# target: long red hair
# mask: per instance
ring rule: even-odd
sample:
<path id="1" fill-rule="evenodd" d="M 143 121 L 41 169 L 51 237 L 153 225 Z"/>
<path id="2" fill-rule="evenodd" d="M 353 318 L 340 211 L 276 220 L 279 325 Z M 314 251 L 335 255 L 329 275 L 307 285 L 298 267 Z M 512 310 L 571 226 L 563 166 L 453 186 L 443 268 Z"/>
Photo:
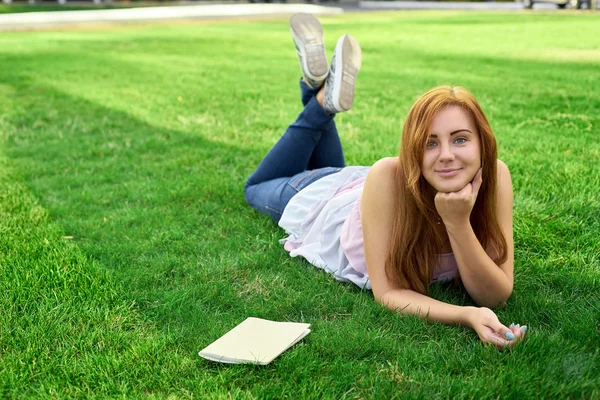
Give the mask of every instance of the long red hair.
<path id="1" fill-rule="evenodd" d="M 472 115 L 480 137 L 482 171 L 483 181 L 470 217 L 470 222 L 480 243 L 491 254 L 494 262 L 499 265 L 507 260 L 507 245 L 499 225 L 496 208 L 497 202 L 497 144 L 489 123 L 482 109 L 470 92 L 461 87 L 440 86 L 430 90 L 418 99 L 409 112 L 403 127 L 396 181 L 398 197 L 398 206 L 391 237 L 391 249 L 386 265 L 386 273 L 389 279 L 402 287 L 424 294 L 433 275 L 433 270 L 446 238 L 436 232 L 437 213 L 431 188 L 421 173 L 421 168 L 425 146 L 434 117 L 443 108 L 450 106 L 460 106 Z"/>

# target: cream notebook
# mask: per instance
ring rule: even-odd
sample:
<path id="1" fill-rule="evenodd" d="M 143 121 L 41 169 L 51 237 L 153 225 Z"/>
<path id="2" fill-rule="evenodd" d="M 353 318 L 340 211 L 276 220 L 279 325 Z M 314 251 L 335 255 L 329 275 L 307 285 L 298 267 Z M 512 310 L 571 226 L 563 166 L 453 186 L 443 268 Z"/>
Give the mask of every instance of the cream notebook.
<path id="1" fill-rule="evenodd" d="M 209 360 L 227 363 L 257 363 L 263 365 L 269 364 L 274 359 L 303 338 L 309 333 L 310 324 L 289 322 L 278 322 L 250 317 L 198 353 L 200 356 Z"/>

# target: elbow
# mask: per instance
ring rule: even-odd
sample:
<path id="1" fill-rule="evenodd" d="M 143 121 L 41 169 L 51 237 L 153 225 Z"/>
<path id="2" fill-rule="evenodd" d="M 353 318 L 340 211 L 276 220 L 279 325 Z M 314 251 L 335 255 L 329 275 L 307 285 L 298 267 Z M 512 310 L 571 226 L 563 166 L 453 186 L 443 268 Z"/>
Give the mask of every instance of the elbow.
<path id="1" fill-rule="evenodd" d="M 494 300 L 486 299 L 483 301 L 476 301 L 476 304 L 480 307 L 485 307 L 491 309 L 493 309 L 505 307 L 506 303 L 506 299 L 504 300 L 500 299 L 498 300 Z"/>
<path id="2" fill-rule="evenodd" d="M 386 288 L 377 290 L 373 288 L 372 292 L 373 290 L 374 299 L 377 303 L 385 308 L 393 308 L 391 305 L 393 302 L 390 297 L 394 291 L 394 289 L 392 288 Z"/>
<path id="3" fill-rule="evenodd" d="M 373 290 L 374 299 L 377 303 L 385 308 L 389 309 L 393 311 L 401 311 L 404 309 L 398 307 L 398 303 L 402 298 L 402 302 L 407 300 L 405 296 L 403 296 L 407 294 L 405 290 L 395 287 L 389 287 L 382 290 Z"/>
<path id="4" fill-rule="evenodd" d="M 476 304 L 481 307 L 486 307 L 492 309 L 506 306 L 506 303 L 512 293 L 512 286 L 503 291 L 491 296 L 486 296 L 482 298 L 475 300 L 474 298 Z"/>
<path id="5" fill-rule="evenodd" d="M 372 288 L 373 295 L 376 302 L 381 305 L 386 305 L 384 304 L 385 300 L 385 296 L 387 293 L 387 291 L 377 290 L 374 288 Z"/>

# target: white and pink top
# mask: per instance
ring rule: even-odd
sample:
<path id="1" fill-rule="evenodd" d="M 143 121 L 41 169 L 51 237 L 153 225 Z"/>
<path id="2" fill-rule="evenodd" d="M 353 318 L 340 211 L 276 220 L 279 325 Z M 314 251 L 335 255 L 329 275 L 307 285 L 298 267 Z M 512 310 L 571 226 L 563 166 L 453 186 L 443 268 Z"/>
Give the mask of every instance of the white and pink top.
<path id="1" fill-rule="evenodd" d="M 352 282 L 361 288 L 371 290 L 369 278 L 364 255 L 363 236 L 360 212 L 360 201 L 365 180 L 370 167 L 347 167 L 334 174 L 329 175 L 309 185 L 292 198 L 286 207 L 279 223 L 289 236 L 280 241 L 292 257 L 301 256 L 317 267 L 325 270 L 341 281 Z M 454 278 L 458 269 L 453 253 L 439 255 L 438 261 L 434 268 L 432 283 L 447 281 Z"/>

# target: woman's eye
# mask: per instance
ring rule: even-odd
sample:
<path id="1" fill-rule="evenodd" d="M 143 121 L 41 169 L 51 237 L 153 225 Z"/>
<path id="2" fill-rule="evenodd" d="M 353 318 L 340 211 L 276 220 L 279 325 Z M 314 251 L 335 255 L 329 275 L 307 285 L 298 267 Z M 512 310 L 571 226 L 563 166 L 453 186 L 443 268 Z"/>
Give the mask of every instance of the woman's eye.
<path id="1" fill-rule="evenodd" d="M 466 138 L 462 137 L 460 137 L 455 140 L 456 145 L 457 144 L 463 144 L 467 142 Z"/>
<path id="2" fill-rule="evenodd" d="M 429 141 L 426 143 L 426 147 L 429 148 L 435 147 L 436 143 L 435 141 Z"/>

